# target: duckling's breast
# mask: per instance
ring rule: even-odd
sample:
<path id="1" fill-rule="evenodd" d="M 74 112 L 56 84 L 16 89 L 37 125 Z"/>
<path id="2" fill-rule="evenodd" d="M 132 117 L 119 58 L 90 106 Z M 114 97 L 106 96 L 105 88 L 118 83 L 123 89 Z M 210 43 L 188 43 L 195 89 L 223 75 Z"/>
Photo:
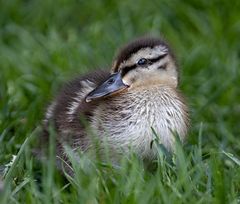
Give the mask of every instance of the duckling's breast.
<path id="1" fill-rule="evenodd" d="M 156 155 L 156 150 L 152 147 L 152 142 L 156 137 L 152 129 L 158 134 L 159 140 L 167 149 L 172 150 L 174 145 L 174 133 L 177 133 L 182 141 L 184 141 L 187 132 L 188 124 L 188 112 L 187 107 L 179 93 L 174 88 L 162 86 L 155 86 L 150 88 L 130 90 L 119 95 L 114 96 L 103 101 L 96 109 L 91 120 L 91 126 L 101 140 L 106 142 L 113 150 L 126 152 L 130 149 L 137 153 L 140 157 L 153 159 Z"/>

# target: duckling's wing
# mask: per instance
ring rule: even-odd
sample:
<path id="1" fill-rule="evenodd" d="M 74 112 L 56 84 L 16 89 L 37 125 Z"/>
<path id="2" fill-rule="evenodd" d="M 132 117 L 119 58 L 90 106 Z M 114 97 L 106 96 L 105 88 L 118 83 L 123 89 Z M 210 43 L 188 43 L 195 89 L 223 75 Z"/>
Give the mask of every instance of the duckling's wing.
<path id="1" fill-rule="evenodd" d="M 97 102 L 86 103 L 85 99 L 86 95 L 99 85 L 105 81 L 110 75 L 110 72 L 99 70 L 86 75 L 78 77 L 71 81 L 66 84 L 55 99 L 47 109 L 44 121 L 44 133 L 41 140 L 46 141 L 49 136 L 49 125 L 53 126 L 57 134 L 58 145 L 62 146 L 61 143 L 66 142 L 73 147 L 79 147 L 84 151 L 88 146 L 88 139 L 85 135 L 85 128 L 84 128 L 97 105 Z M 59 151 L 59 146 L 56 150 Z"/>

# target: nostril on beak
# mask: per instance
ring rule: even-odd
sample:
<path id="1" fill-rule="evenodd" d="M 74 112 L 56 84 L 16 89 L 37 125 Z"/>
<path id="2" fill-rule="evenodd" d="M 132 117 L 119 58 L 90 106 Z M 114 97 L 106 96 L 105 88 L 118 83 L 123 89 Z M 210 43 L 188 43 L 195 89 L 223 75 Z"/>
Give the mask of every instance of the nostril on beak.
<path id="1" fill-rule="evenodd" d="M 107 84 L 109 84 L 109 85 L 113 84 L 115 80 L 112 78 L 108 80 Z"/>

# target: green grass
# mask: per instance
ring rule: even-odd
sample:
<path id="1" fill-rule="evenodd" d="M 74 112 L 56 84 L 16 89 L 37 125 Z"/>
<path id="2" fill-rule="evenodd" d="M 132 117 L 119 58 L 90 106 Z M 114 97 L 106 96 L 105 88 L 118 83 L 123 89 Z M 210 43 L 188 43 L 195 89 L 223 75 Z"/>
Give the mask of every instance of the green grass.
<path id="1" fill-rule="evenodd" d="M 240 1 L 208 0 L 193 0 L 179 1 L 175 0 L 147 1 L 101 1 L 47 0 L 43 1 L 37 0 L 27 1 L 9 0 L 0 2 L 0 163 L 1 173 L 14 155 L 18 155 L 4 176 L 4 187 L 0 178 L 0 203 L 165 203 L 240 203 L 240 74 Z M 192 125 L 187 143 L 183 148 L 177 144 L 177 153 L 171 162 L 163 155 L 159 157 L 158 168 L 155 172 L 145 171 L 141 163 L 134 156 L 123 161 L 120 168 L 111 167 L 111 165 L 104 166 L 83 155 L 79 165 L 74 161 L 75 178 L 61 176 L 57 171 L 54 164 L 54 145 L 50 145 L 48 162 L 41 164 L 31 153 L 31 144 L 36 143 L 38 128 L 46 107 L 65 81 L 99 67 L 108 68 L 117 49 L 124 43 L 136 37 L 148 33 L 162 36 L 169 41 L 176 53 L 181 70 L 181 88 L 187 97 L 191 110 Z"/>

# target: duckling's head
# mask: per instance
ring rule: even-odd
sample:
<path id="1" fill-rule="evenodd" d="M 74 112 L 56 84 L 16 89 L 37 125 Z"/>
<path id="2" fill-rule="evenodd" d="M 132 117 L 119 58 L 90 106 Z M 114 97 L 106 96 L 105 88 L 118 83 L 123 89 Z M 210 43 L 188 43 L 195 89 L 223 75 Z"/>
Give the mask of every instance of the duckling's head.
<path id="1" fill-rule="evenodd" d="M 111 71 L 112 75 L 102 84 L 89 93 L 86 99 L 87 102 L 96 99 L 119 93 L 120 92 L 130 90 L 128 89 L 143 88 L 155 85 L 164 85 L 174 87 L 178 87 L 178 69 L 176 63 L 175 58 L 168 45 L 162 39 L 154 38 L 140 38 L 128 44 L 120 50 L 113 64 Z"/>
<path id="2" fill-rule="evenodd" d="M 126 84 L 132 88 L 142 86 L 147 86 L 155 84 L 164 84 L 176 87 L 178 84 L 178 72 L 175 60 L 175 58 L 170 50 L 169 46 L 162 40 L 157 38 L 142 38 L 132 42 L 124 47 L 122 49 L 117 56 L 111 71 L 114 73 L 118 72 L 121 73 L 123 83 Z"/>

